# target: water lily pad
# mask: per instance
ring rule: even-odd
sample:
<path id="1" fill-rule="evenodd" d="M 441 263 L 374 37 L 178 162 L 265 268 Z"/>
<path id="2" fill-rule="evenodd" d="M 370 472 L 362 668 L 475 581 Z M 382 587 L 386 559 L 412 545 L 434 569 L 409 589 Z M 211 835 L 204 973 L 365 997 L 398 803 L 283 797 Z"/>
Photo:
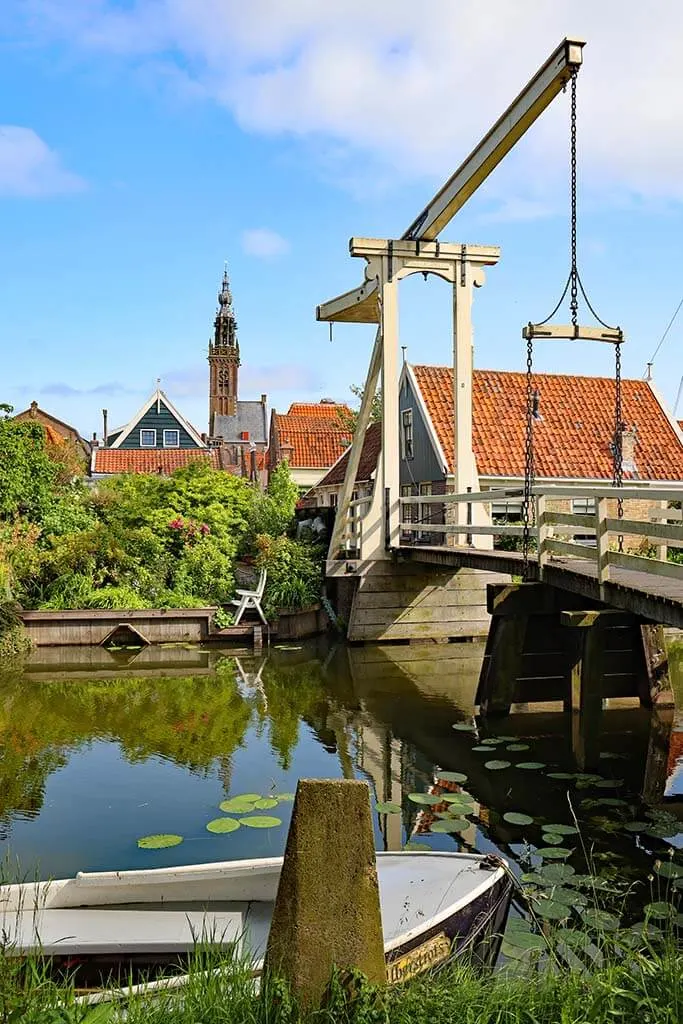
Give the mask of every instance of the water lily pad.
<path id="1" fill-rule="evenodd" d="M 671 861 L 657 861 L 654 866 L 654 872 L 661 877 L 668 879 L 677 879 L 683 877 L 683 866 L 682 866 Z"/>
<path id="2" fill-rule="evenodd" d="M 503 953 L 506 955 L 518 955 L 520 951 L 533 951 L 542 950 L 547 948 L 547 943 L 543 936 L 529 930 L 515 929 L 508 929 L 503 938 Z"/>
<path id="3" fill-rule="evenodd" d="M 594 930 L 609 932 L 616 931 L 619 927 L 620 922 L 617 916 L 606 911 L 591 907 L 587 908 L 581 908 L 580 913 L 586 926 Z"/>
<path id="4" fill-rule="evenodd" d="M 527 762 L 521 762 L 516 764 L 517 769 L 530 770 L 539 770 L 546 767 L 545 763 L 533 761 Z"/>
<path id="5" fill-rule="evenodd" d="M 649 823 L 641 821 L 632 821 L 624 824 L 623 828 L 627 831 L 635 833 L 640 833 L 646 831 L 650 827 Z"/>
<path id="6" fill-rule="evenodd" d="M 538 915 L 548 920 L 560 921 L 566 919 L 571 913 L 571 908 L 564 904 L 557 902 L 552 899 L 541 899 L 533 905 L 534 912 Z"/>
<path id="7" fill-rule="evenodd" d="M 557 835 L 573 835 L 578 833 L 578 829 L 574 826 L 553 823 L 551 824 L 544 825 L 544 830 Z"/>
<path id="8" fill-rule="evenodd" d="M 530 748 L 529 744 L 519 743 L 514 743 L 506 746 L 505 750 L 512 752 L 519 752 L 529 750 Z"/>
<path id="9" fill-rule="evenodd" d="M 142 849 L 164 849 L 176 846 L 183 842 L 183 837 L 176 834 L 154 834 L 137 839 L 137 846 Z"/>
<path id="10" fill-rule="evenodd" d="M 475 732 L 475 727 L 473 724 L 465 722 L 459 722 L 454 724 L 453 724 L 452 728 L 455 730 L 465 732 Z"/>
<path id="11" fill-rule="evenodd" d="M 598 758 L 607 760 L 609 759 L 613 760 L 620 759 L 627 759 L 627 755 L 608 751 L 601 751 Z"/>
<path id="12" fill-rule="evenodd" d="M 519 812 L 508 812 L 503 815 L 503 820 L 511 824 L 522 826 L 531 825 L 535 819 L 527 814 Z"/>
<path id="13" fill-rule="evenodd" d="M 466 830 L 470 827 L 471 823 L 464 819 L 460 818 L 449 818 L 436 821 L 431 824 L 430 831 L 436 833 L 447 833 L 462 832 Z"/>
<path id="14" fill-rule="evenodd" d="M 239 821 L 240 824 L 248 827 L 261 829 L 272 828 L 282 824 L 281 819 L 273 816 L 261 815 L 255 815 L 248 818 L 240 818 Z"/>
<path id="15" fill-rule="evenodd" d="M 426 843 L 412 840 L 405 844 L 403 849 L 409 851 L 425 851 L 432 852 L 432 848 Z"/>
<path id="16" fill-rule="evenodd" d="M 618 808 L 631 806 L 627 801 L 620 798 L 600 798 L 592 801 L 593 806 L 597 807 L 600 806 Z"/>
<path id="17" fill-rule="evenodd" d="M 275 798 L 262 798 L 255 802 L 254 807 L 255 809 L 262 810 L 272 809 L 278 805 L 278 800 Z"/>
<path id="18" fill-rule="evenodd" d="M 481 737 L 483 743 L 493 746 L 499 745 L 505 742 L 504 738 L 498 737 L 490 737 Z"/>
<path id="19" fill-rule="evenodd" d="M 563 837 L 559 835 L 552 833 L 546 833 L 544 832 L 542 836 L 543 842 L 551 846 L 560 846 L 563 841 Z"/>
<path id="20" fill-rule="evenodd" d="M 535 853 L 545 859 L 564 859 L 569 856 L 574 852 L 573 849 L 557 846 L 553 846 L 549 847 L 543 847 L 536 849 Z"/>
<path id="21" fill-rule="evenodd" d="M 547 777 L 555 780 L 570 781 L 574 781 L 574 774 L 566 772 L 554 772 L 550 773 L 549 772 Z"/>
<path id="22" fill-rule="evenodd" d="M 214 819 L 206 825 L 206 829 L 210 832 L 216 834 L 222 834 L 236 831 L 240 826 L 240 821 L 230 817 L 223 817 L 221 818 Z"/>
<path id="23" fill-rule="evenodd" d="M 548 881 L 544 876 L 537 872 L 526 872 L 521 875 L 521 881 L 524 883 L 528 883 L 543 886 L 552 885 L 553 883 Z"/>
<path id="24" fill-rule="evenodd" d="M 437 780 L 441 780 L 461 784 L 467 782 L 467 775 L 459 772 L 449 771 L 438 771 L 436 775 Z"/>
<path id="25" fill-rule="evenodd" d="M 569 907 L 577 907 L 586 905 L 587 899 L 581 893 L 571 889 L 565 889 L 566 888 L 554 888 L 552 894 L 552 899 L 556 902 L 562 903 Z"/>
<path id="26" fill-rule="evenodd" d="M 443 798 L 442 797 L 427 793 L 420 793 L 417 792 L 408 794 L 408 799 L 412 802 L 420 805 L 433 806 L 443 802 Z"/>
<path id="27" fill-rule="evenodd" d="M 255 807 L 257 801 L 261 799 L 260 795 L 246 794 L 226 799 L 219 804 L 219 809 L 227 813 L 244 813 L 252 811 Z"/>
<path id="28" fill-rule="evenodd" d="M 284 793 L 282 794 L 274 794 L 274 797 L 280 802 L 293 802 L 295 798 L 295 793 Z"/>
<path id="29" fill-rule="evenodd" d="M 565 864 L 548 864 L 541 867 L 538 872 L 545 880 L 551 884 L 558 884 L 562 883 L 573 884 L 570 880 L 575 873 L 575 869 L 571 865 Z"/>
<path id="30" fill-rule="evenodd" d="M 462 804 L 468 806 L 473 805 L 475 802 L 473 797 L 469 794 L 462 792 L 457 793 L 445 793 L 441 795 L 442 800 L 447 803 L 452 805 L 457 804 Z"/>
<path id="31" fill-rule="evenodd" d="M 376 809 L 379 813 L 386 814 L 400 814 L 402 809 L 399 804 L 388 802 L 378 802 L 376 805 Z"/>
<path id="32" fill-rule="evenodd" d="M 604 779 L 595 782 L 595 787 L 602 789 L 619 788 L 624 785 L 624 779 Z"/>
<path id="33" fill-rule="evenodd" d="M 496 771 L 505 769 L 511 766 L 511 762 L 503 760 L 493 760 L 485 762 L 484 767 L 490 770 Z"/>
<path id="34" fill-rule="evenodd" d="M 480 744 L 482 745 L 477 745 L 470 748 L 474 751 L 479 752 L 491 752 L 495 750 L 495 746 L 490 745 L 486 744 Z"/>
<path id="35" fill-rule="evenodd" d="M 676 912 L 673 905 L 664 901 L 655 901 L 645 906 L 644 911 L 647 919 L 665 920 L 673 917 Z"/>

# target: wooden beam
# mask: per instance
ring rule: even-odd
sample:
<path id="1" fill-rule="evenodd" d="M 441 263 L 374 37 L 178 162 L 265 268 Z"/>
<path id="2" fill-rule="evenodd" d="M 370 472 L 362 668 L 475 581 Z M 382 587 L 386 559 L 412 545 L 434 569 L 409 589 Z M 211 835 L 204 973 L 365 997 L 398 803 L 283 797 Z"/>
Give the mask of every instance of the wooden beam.
<path id="1" fill-rule="evenodd" d="M 639 620 L 629 613 L 613 609 L 592 609 L 594 610 L 561 611 L 560 616 L 560 624 L 564 627 L 586 629 L 596 626 L 609 627 L 623 627 L 637 625 Z"/>
<path id="2" fill-rule="evenodd" d="M 572 748 L 577 764 L 582 770 L 595 765 L 599 755 L 599 740 L 602 711 L 604 668 L 604 632 L 599 629 L 587 629 L 576 634 L 576 640 L 571 675 Z"/>
<path id="3" fill-rule="evenodd" d="M 566 38 L 562 42 L 494 124 L 489 131 L 403 234 L 404 239 L 434 240 L 437 236 L 536 120 L 569 80 L 573 71 L 579 68 L 582 62 L 583 41 Z"/>
<path id="4" fill-rule="evenodd" d="M 626 340 L 621 329 L 605 328 L 597 328 L 570 324 L 556 325 L 549 324 L 537 325 L 529 323 L 522 331 L 523 339 L 546 340 L 550 339 L 557 340 L 575 340 L 596 341 L 617 344 Z"/>
<path id="5" fill-rule="evenodd" d="M 480 713 L 484 716 L 500 716 L 509 714 L 514 697 L 517 680 L 520 674 L 528 620 L 526 616 L 517 617 L 496 617 L 491 620 L 487 650 L 480 678 L 477 697 L 480 707 Z"/>

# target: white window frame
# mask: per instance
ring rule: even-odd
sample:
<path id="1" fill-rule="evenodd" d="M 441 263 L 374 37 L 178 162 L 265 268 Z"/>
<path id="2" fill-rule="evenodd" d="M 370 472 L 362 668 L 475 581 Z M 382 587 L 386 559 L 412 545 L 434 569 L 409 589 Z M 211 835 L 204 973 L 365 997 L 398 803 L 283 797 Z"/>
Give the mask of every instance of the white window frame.
<path id="1" fill-rule="evenodd" d="M 571 514 L 594 516 L 596 508 L 596 503 L 594 498 L 580 497 L 571 499 Z M 574 534 L 572 538 L 573 542 L 587 546 L 595 546 L 596 542 L 596 538 L 594 534 Z"/>
<path id="2" fill-rule="evenodd" d="M 412 407 L 402 410 L 401 419 L 401 439 L 402 457 L 407 461 L 414 460 L 414 419 Z"/>
<path id="3" fill-rule="evenodd" d="M 180 448 L 180 432 L 179 428 L 165 428 L 163 431 L 163 447 L 174 448 Z M 174 444 L 169 443 L 167 440 L 167 434 L 174 434 L 178 441 Z"/>
<path id="4" fill-rule="evenodd" d="M 422 504 L 418 505 L 419 511 L 419 517 L 420 525 L 423 526 L 426 524 L 427 528 L 420 531 L 420 538 L 427 538 L 430 534 L 429 526 L 431 521 L 434 504 L 430 503 Z M 432 481 L 427 481 L 419 483 L 419 496 L 432 496 Z"/>
<path id="5" fill-rule="evenodd" d="M 139 432 L 139 443 L 141 448 L 157 448 L 157 432 L 156 428 L 141 428 Z M 143 434 L 152 434 L 154 439 L 151 444 L 143 441 Z"/>
<path id="6" fill-rule="evenodd" d="M 329 507 L 336 509 L 338 504 L 338 496 L 337 492 L 330 492 L 329 497 Z"/>

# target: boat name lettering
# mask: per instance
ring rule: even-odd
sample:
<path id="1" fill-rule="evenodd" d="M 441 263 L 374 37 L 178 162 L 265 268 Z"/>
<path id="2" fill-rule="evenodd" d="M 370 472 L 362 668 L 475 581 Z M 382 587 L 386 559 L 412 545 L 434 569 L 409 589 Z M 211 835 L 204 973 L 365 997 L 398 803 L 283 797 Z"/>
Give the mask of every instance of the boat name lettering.
<path id="1" fill-rule="evenodd" d="M 451 955 L 451 942 L 443 931 L 408 953 L 391 962 L 387 966 L 389 983 L 395 983 L 402 982 L 426 969 L 444 961 Z"/>

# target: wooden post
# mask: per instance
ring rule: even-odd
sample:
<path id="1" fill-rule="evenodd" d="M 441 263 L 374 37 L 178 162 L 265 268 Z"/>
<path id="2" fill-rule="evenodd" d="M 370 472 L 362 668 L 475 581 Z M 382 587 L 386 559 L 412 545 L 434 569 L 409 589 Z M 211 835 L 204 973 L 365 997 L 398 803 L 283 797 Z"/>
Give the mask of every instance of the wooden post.
<path id="1" fill-rule="evenodd" d="M 382 371 L 382 447 L 380 460 L 382 468 L 381 484 L 387 505 L 381 546 L 384 550 L 399 546 L 400 538 L 399 522 L 400 494 L 399 415 L 398 384 L 398 344 L 399 336 L 398 315 L 398 278 L 392 256 L 383 256 L 381 260 L 382 270 L 381 293 Z M 379 479 L 374 486 L 381 486 Z"/>
<path id="2" fill-rule="evenodd" d="M 546 506 L 546 495 L 538 495 L 536 498 L 536 520 L 538 532 L 538 539 L 537 543 L 538 551 L 539 577 L 543 580 L 544 569 L 549 557 L 549 553 L 545 547 L 547 539 L 552 535 L 552 527 L 547 524 L 545 520 Z"/>
<path id="3" fill-rule="evenodd" d="M 595 518 L 597 573 L 598 583 L 602 584 L 609 579 L 609 533 L 607 529 L 608 510 L 606 498 L 598 498 L 596 502 Z"/>
<path id="4" fill-rule="evenodd" d="M 671 707 L 675 705 L 669 670 L 668 657 L 664 635 L 664 628 L 660 625 L 641 625 L 641 631 L 648 687 L 648 694 L 641 694 L 641 703 L 645 706 L 655 706 L 661 708 Z"/>

